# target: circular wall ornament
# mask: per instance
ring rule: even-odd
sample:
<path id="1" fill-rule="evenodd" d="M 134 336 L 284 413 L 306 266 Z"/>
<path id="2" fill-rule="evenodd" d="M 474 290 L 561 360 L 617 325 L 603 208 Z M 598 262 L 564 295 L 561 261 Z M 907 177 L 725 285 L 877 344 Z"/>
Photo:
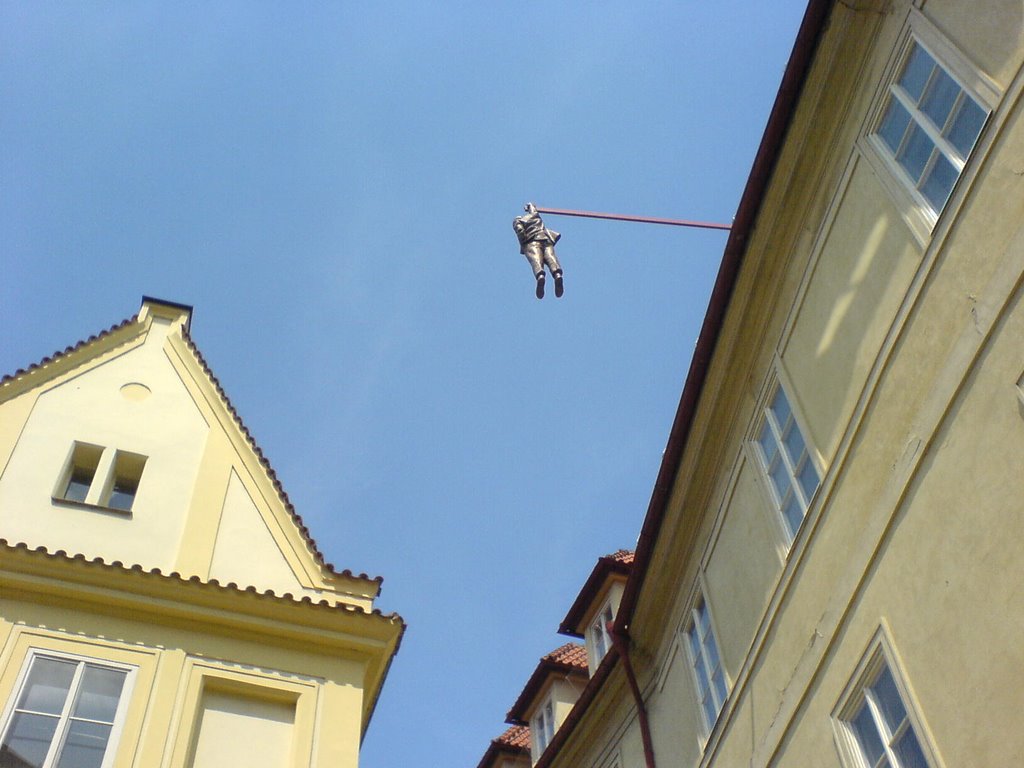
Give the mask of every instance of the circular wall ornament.
<path id="1" fill-rule="evenodd" d="M 151 393 L 150 388 L 143 384 L 138 382 L 130 382 L 121 386 L 120 391 L 123 397 L 128 400 L 135 401 L 140 401 L 146 399 Z"/>

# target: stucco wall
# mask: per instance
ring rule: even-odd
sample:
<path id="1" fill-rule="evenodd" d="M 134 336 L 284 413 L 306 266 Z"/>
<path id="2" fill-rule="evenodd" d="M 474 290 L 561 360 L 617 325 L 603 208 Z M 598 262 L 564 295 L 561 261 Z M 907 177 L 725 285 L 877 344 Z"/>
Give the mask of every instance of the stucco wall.
<path id="1" fill-rule="evenodd" d="M 0 528 L 7 540 L 38 546 L 172 571 L 186 513 L 209 428 L 164 352 L 164 341 L 170 328 L 169 320 L 155 318 L 145 343 L 44 391 L 35 402 L 0 480 Z M 64 492 L 57 485 L 75 440 L 145 455 L 147 460 L 130 516 L 97 508 L 54 504 L 50 496 Z M 150 392 L 143 400 L 126 397 L 121 388 L 130 383 L 143 383 Z"/>

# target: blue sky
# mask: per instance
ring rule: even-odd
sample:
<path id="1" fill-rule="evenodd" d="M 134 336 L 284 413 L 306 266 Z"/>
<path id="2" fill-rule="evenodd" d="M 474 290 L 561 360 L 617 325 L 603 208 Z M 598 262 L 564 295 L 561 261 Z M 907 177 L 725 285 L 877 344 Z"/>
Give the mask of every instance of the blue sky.
<path id="1" fill-rule="evenodd" d="M 528 199 L 542 206 L 728 222 L 734 214 L 803 11 L 801 0 L 778 2 L 394 3 L 5 3 L 0 6 L 0 320 L 0 372 L 11 372 L 135 313 L 143 293 L 194 305 L 193 335 L 329 559 L 338 566 L 385 577 L 380 608 L 400 612 L 410 625 L 363 746 L 363 768 L 411 765 L 475 766 L 539 658 L 565 640 L 554 632 L 598 556 L 635 544 L 725 241 L 725 233 L 555 217 L 567 294 L 537 301 L 510 222 Z"/>

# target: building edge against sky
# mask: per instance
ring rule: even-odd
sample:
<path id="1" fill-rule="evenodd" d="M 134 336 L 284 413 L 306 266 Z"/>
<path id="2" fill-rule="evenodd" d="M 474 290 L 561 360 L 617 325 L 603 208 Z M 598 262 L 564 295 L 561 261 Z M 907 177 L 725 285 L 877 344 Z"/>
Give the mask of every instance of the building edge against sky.
<path id="1" fill-rule="evenodd" d="M 405 627 L 400 617 L 374 608 L 382 579 L 336 569 L 323 558 L 270 467 L 189 336 L 190 306 L 145 297 L 138 315 L 1 380 L 0 397 L 0 765 L 52 765 L 63 759 L 96 766 L 358 766 L 359 746 Z"/>
<path id="2" fill-rule="evenodd" d="M 570 653 L 566 645 L 542 659 L 509 715 L 510 729 L 491 742 L 477 768 L 622 768 L 731 765 L 931 766 L 1014 764 L 1024 752 L 1018 693 L 1024 685 L 1024 570 L 1016 546 L 1024 527 L 1024 306 L 1024 126 L 1024 7 L 1014 0 L 962 3 L 951 0 L 810 1 L 735 220 L 640 536 L 617 590 L 603 556 L 558 631 L 585 639 L 590 665 L 586 684 L 573 687 L 549 659 Z"/>

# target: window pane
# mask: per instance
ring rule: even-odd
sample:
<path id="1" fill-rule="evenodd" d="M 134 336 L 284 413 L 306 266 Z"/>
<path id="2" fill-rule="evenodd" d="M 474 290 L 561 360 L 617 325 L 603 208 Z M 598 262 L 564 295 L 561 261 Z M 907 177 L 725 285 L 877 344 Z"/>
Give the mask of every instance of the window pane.
<path id="1" fill-rule="evenodd" d="M 800 473 L 799 480 L 800 485 L 805 497 L 809 502 L 817 488 L 819 483 L 819 479 L 818 474 L 813 464 L 808 457 L 805 461 Z"/>
<path id="2" fill-rule="evenodd" d="M 117 707 L 125 677 L 126 672 L 88 665 L 84 672 L 80 691 L 72 714 L 75 717 L 112 723 Z"/>
<path id="3" fill-rule="evenodd" d="M 726 685 L 724 679 L 724 673 L 720 667 L 713 677 L 713 684 L 719 705 L 726 700 L 727 694 Z"/>
<path id="4" fill-rule="evenodd" d="M 932 58 L 920 45 L 914 44 L 903 72 L 898 82 L 903 88 L 915 101 L 919 101 L 921 95 L 935 64 Z"/>
<path id="5" fill-rule="evenodd" d="M 62 747 L 57 768 L 100 768 L 112 726 L 78 721 L 72 721 L 66 738 Z"/>
<path id="6" fill-rule="evenodd" d="M 894 98 L 890 98 L 890 102 L 879 128 L 878 133 L 894 154 L 897 152 L 910 121 L 910 115 L 902 105 Z"/>
<path id="7" fill-rule="evenodd" d="M 869 765 L 873 766 L 884 753 L 884 748 L 866 702 L 861 707 L 855 717 L 850 724 L 858 742 Z"/>
<path id="8" fill-rule="evenodd" d="M 709 693 L 702 702 L 702 705 L 707 723 L 709 728 L 713 726 L 717 719 L 717 712 L 714 704 Z"/>
<path id="9" fill-rule="evenodd" d="M 716 642 L 713 633 L 709 633 L 709 635 L 705 642 L 705 655 L 708 667 L 713 671 L 721 665 Z"/>
<path id="10" fill-rule="evenodd" d="M 765 456 L 766 466 L 770 466 L 775 457 L 777 450 L 775 438 L 771 431 L 770 425 L 766 419 L 762 427 L 758 441 L 761 446 Z"/>
<path id="11" fill-rule="evenodd" d="M 702 637 L 706 635 L 709 624 L 709 618 L 706 606 L 702 599 L 697 609 L 699 633 Z"/>
<path id="12" fill-rule="evenodd" d="M 88 494 L 92 478 L 92 473 L 76 467 L 73 471 L 63 498 L 71 501 L 84 502 Z"/>
<path id="13" fill-rule="evenodd" d="M 794 494 L 790 494 L 785 507 L 783 513 L 791 538 L 795 535 L 801 524 L 804 516 L 804 512 Z"/>
<path id="14" fill-rule="evenodd" d="M 20 709 L 59 715 L 63 708 L 77 664 L 44 658 L 35 658 L 17 706 Z"/>
<path id="15" fill-rule="evenodd" d="M 958 112 L 946 134 L 949 140 L 965 159 L 971 150 L 981 130 L 986 118 L 986 112 L 971 99 L 965 96 Z"/>
<path id="16" fill-rule="evenodd" d="M 691 652 L 694 659 L 696 660 L 700 658 L 700 644 L 695 631 L 693 627 L 691 627 L 687 634 L 689 640 Z"/>
<path id="17" fill-rule="evenodd" d="M 695 660 L 694 666 L 697 677 L 699 695 L 703 695 L 710 687 L 709 681 L 704 666 L 699 656 Z"/>
<path id="18" fill-rule="evenodd" d="M 922 193 L 932 205 L 936 211 L 940 211 L 944 206 L 958 177 L 958 172 L 945 156 L 939 154 L 921 189 Z"/>
<path id="19" fill-rule="evenodd" d="M 871 688 L 890 734 L 896 731 L 906 716 L 906 712 L 901 700 L 894 680 L 889 669 L 885 667 Z"/>
<path id="20" fill-rule="evenodd" d="M 771 479 L 781 503 L 785 501 L 790 489 L 789 473 L 784 464 L 781 460 L 777 460 L 774 467 L 771 470 Z"/>
<path id="21" fill-rule="evenodd" d="M 927 762 L 914 732 L 912 728 L 908 728 L 894 747 L 895 752 L 901 768 L 928 768 Z"/>
<path id="22" fill-rule="evenodd" d="M 111 508 L 127 511 L 131 510 L 132 505 L 135 497 L 135 488 L 126 488 L 115 485 L 107 504 Z"/>
<path id="23" fill-rule="evenodd" d="M 0 766 L 15 768 L 39 768 L 43 763 L 55 731 L 59 718 L 55 717 L 17 713 L 12 719 L 9 730 L 0 751 Z"/>
<path id="24" fill-rule="evenodd" d="M 798 466 L 801 456 L 804 451 L 804 441 L 795 420 L 790 422 L 790 426 L 789 430 L 784 437 L 784 442 L 791 462 L 794 467 Z"/>
<path id="25" fill-rule="evenodd" d="M 919 180 L 934 147 L 933 143 L 919 126 L 913 125 L 908 138 L 896 159 L 906 170 L 915 184 Z"/>
<path id="26" fill-rule="evenodd" d="M 944 70 L 938 68 L 920 105 L 921 110 L 927 115 L 938 128 L 943 129 L 954 104 L 962 89 Z"/>
<path id="27" fill-rule="evenodd" d="M 778 386 L 771 406 L 771 410 L 775 415 L 779 428 L 783 429 L 792 412 L 784 391 L 781 386 Z"/>

